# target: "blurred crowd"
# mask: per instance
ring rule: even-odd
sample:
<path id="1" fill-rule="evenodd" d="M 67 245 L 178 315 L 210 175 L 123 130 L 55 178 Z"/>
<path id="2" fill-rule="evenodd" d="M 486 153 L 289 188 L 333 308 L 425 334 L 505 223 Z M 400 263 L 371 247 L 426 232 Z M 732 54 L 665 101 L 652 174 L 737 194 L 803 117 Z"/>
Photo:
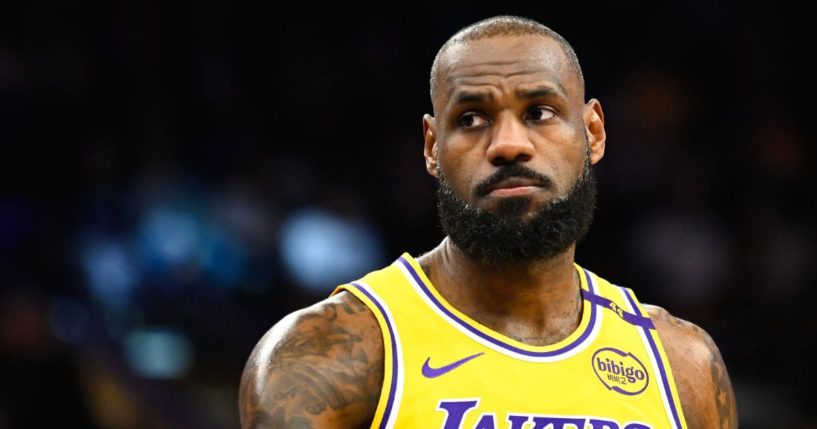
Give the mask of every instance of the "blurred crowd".
<path id="1" fill-rule="evenodd" d="M 578 246 L 577 261 L 602 276 L 636 290 L 640 298 L 704 327 L 719 344 L 736 389 L 742 428 L 817 428 L 811 389 L 817 381 L 811 349 L 817 339 L 815 248 L 814 138 L 808 135 L 815 81 L 805 61 L 816 39 L 811 21 L 815 6 L 778 3 L 755 6 L 699 1 L 664 5 L 624 3 L 556 8 L 522 5 L 506 8 L 444 6 L 351 13 L 344 9 L 284 13 L 278 6 L 253 7 L 215 2 L 102 2 L 94 4 L 38 0 L 0 6 L 0 168 L 4 177 L 0 202 L 0 429 L 61 426 L 81 428 L 229 428 L 238 426 L 237 391 L 241 371 L 256 340 L 283 315 L 324 298 L 338 285 L 391 262 L 405 250 L 418 256 L 443 238 L 436 220 L 433 179 L 426 174 L 422 158 L 421 115 L 430 111 L 428 72 L 437 49 L 456 30 L 482 18 L 507 13 L 538 19 L 572 42 L 584 69 L 589 94 L 603 103 L 608 134 L 607 153 L 597 168 L 600 202 L 590 234 Z"/>

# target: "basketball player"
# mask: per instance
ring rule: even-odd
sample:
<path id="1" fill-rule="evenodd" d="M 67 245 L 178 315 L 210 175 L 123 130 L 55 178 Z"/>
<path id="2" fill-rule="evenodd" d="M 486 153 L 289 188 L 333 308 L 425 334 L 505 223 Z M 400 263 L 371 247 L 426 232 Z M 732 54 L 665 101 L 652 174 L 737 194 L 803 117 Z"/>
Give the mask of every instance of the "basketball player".
<path id="1" fill-rule="evenodd" d="M 583 76 L 574 52 L 562 37 L 537 22 L 515 17 L 496 17 L 462 29 L 441 48 L 432 66 L 431 91 L 434 114 L 423 117 L 425 167 L 438 181 L 438 213 L 446 235 L 438 247 L 417 258 L 405 253 L 391 265 L 338 288 L 329 299 L 285 317 L 260 340 L 247 363 L 240 392 L 240 409 L 243 428 L 333 428 L 566 429 L 737 428 L 736 405 L 728 376 L 718 349 L 705 331 L 654 306 L 640 304 L 631 290 L 615 285 L 574 263 L 575 244 L 589 229 L 595 202 L 595 184 L 591 166 L 601 160 L 605 150 L 604 118 L 599 100 L 585 101 Z"/>

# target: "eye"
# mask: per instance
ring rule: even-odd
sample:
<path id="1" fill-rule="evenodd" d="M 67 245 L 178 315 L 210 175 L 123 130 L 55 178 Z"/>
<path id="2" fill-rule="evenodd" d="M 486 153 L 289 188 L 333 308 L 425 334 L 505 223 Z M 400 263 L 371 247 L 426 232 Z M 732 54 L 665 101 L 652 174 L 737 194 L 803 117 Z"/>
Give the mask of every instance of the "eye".
<path id="1" fill-rule="evenodd" d="M 481 115 L 475 112 L 467 112 L 459 117 L 459 124 L 466 128 L 475 128 L 483 126 L 488 123 L 487 119 Z"/>
<path id="2" fill-rule="evenodd" d="M 545 106 L 535 106 L 528 110 L 526 119 L 529 119 L 535 121 L 542 121 L 547 120 L 555 116 L 555 112 L 547 107 Z"/>

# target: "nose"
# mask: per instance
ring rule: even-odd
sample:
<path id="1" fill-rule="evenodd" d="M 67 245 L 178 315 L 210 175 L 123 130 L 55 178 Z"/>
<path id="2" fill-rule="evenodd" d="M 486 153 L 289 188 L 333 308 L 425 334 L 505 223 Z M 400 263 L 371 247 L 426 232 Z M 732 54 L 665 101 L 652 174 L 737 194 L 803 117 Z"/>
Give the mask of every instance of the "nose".
<path id="1" fill-rule="evenodd" d="M 498 166 L 528 161 L 534 156 L 534 144 L 530 141 L 527 128 L 522 120 L 516 118 L 510 114 L 504 114 L 499 116 L 494 125 L 490 143 L 486 153 L 487 158 L 494 166 Z"/>

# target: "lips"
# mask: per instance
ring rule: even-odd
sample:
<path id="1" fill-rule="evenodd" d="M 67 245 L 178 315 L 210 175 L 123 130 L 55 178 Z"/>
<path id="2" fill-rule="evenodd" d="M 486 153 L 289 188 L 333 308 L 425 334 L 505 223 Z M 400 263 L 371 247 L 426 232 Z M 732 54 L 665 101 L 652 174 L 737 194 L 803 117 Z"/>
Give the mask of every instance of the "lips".
<path id="1" fill-rule="evenodd" d="M 546 184 L 539 180 L 531 178 L 517 177 L 510 177 L 487 187 L 485 190 L 486 195 L 497 195 L 495 196 L 513 195 L 526 193 L 534 190 L 533 188 L 541 188 Z"/>
<path id="2" fill-rule="evenodd" d="M 501 196 L 522 195 L 537 191 L 541 188 L 547 188 L 552 186 L 552 183 L 547 176 L 519 163 L 504 165 L 500 167 L 492 174 L 475 187 L 474 193 L 477 198 L 488 196 Z"/>

